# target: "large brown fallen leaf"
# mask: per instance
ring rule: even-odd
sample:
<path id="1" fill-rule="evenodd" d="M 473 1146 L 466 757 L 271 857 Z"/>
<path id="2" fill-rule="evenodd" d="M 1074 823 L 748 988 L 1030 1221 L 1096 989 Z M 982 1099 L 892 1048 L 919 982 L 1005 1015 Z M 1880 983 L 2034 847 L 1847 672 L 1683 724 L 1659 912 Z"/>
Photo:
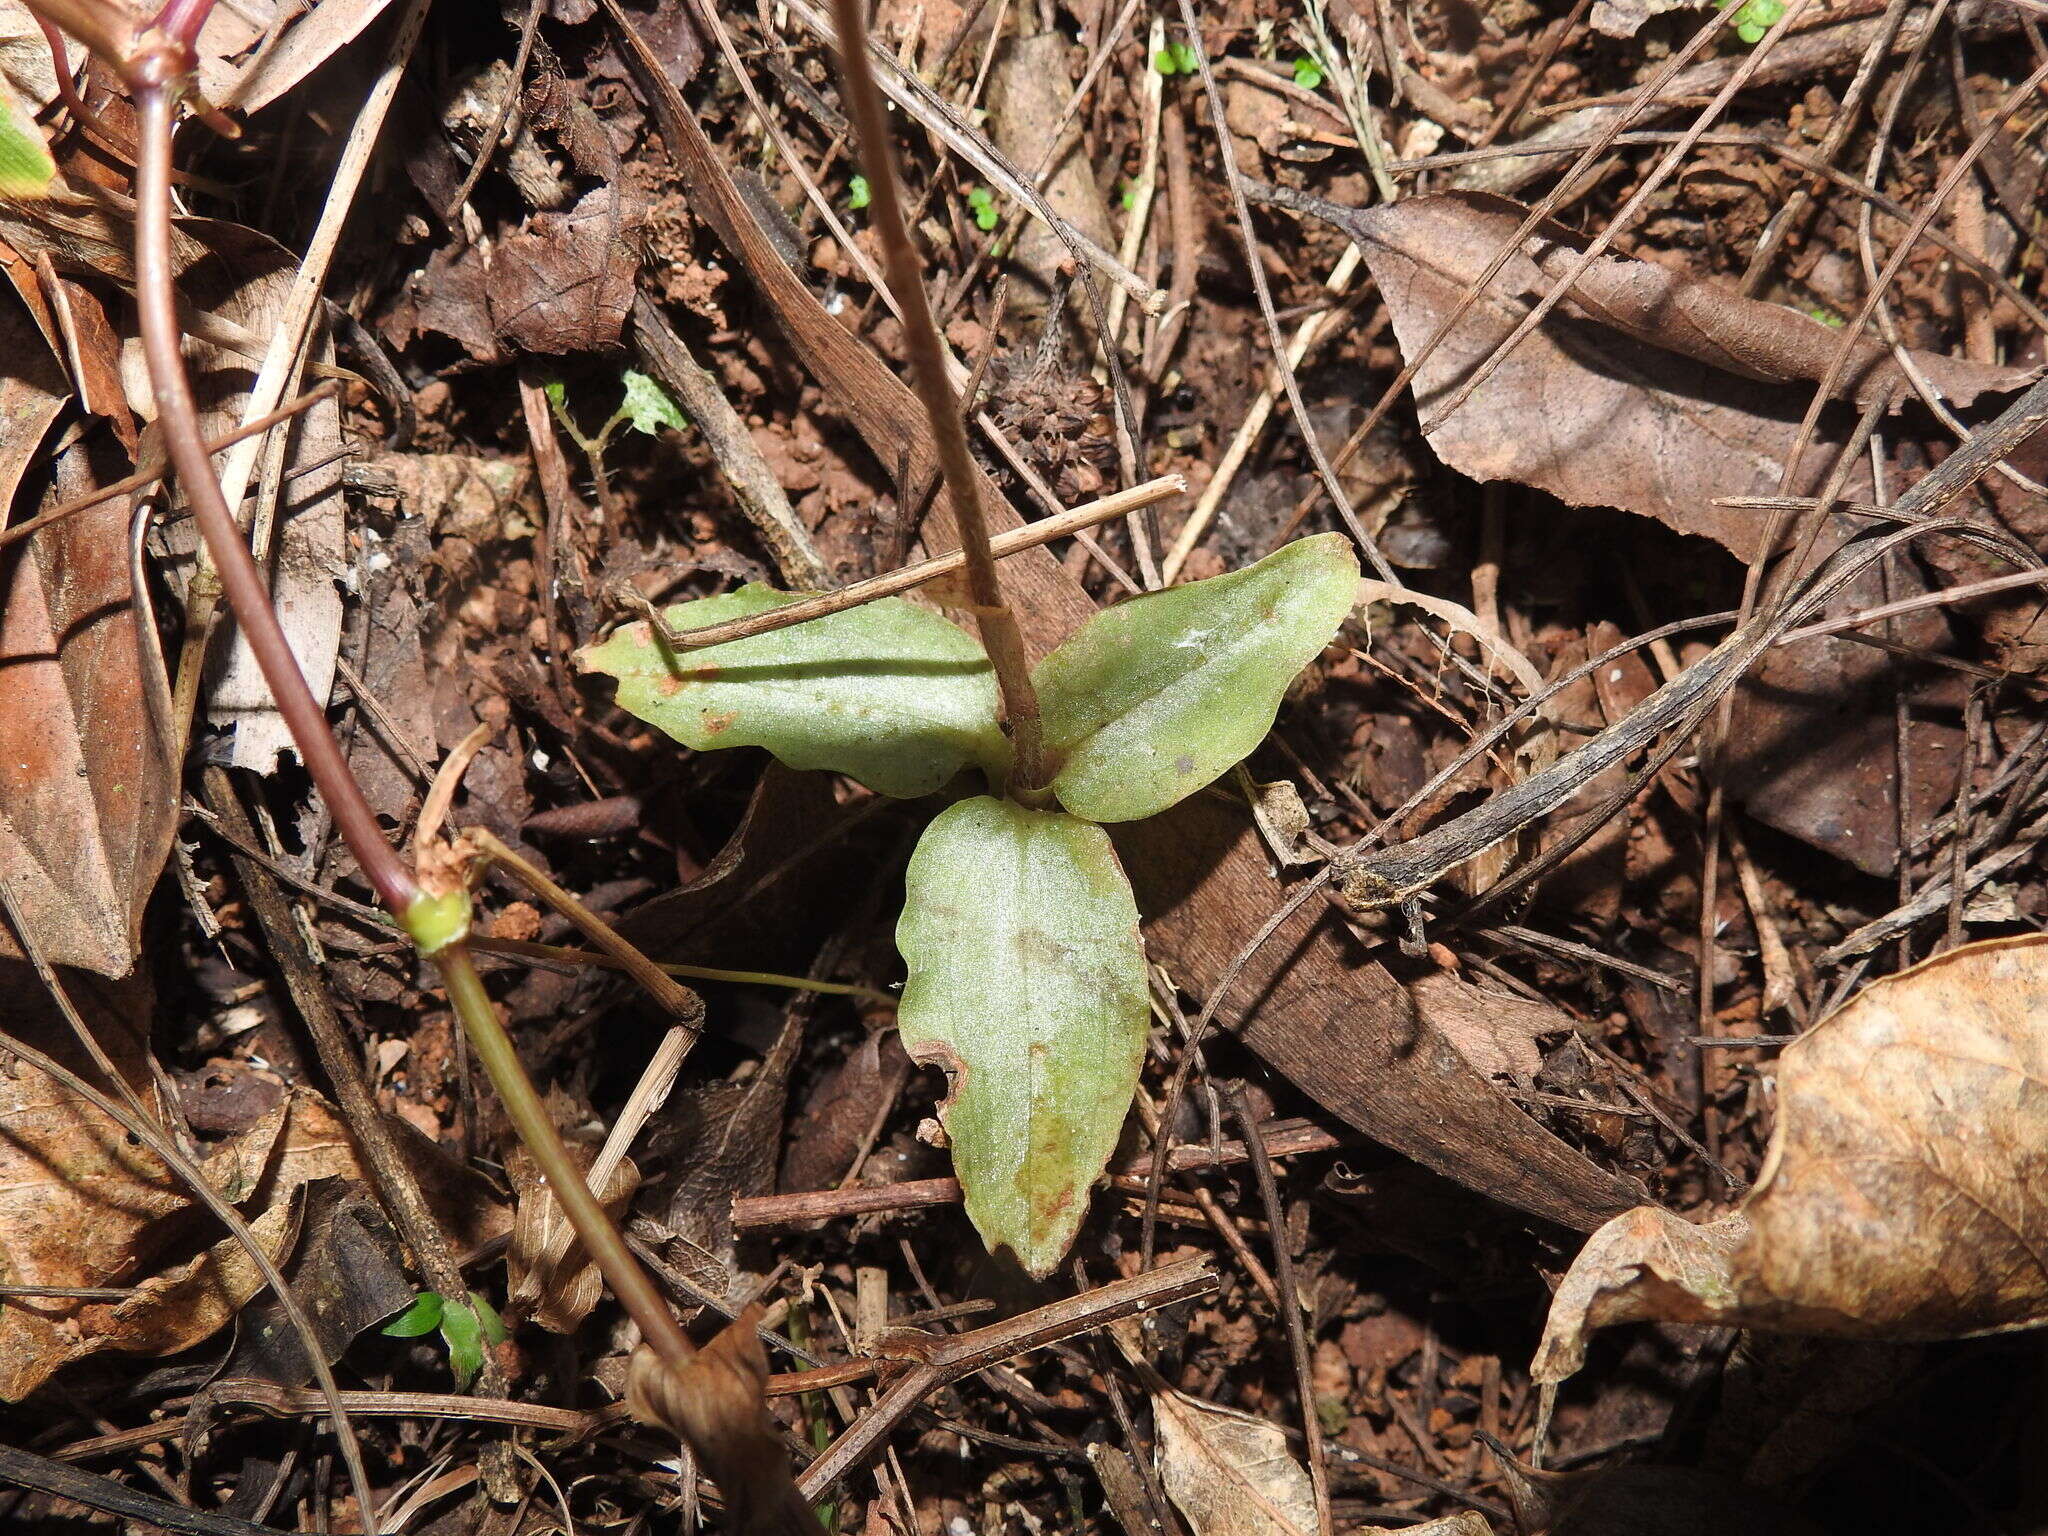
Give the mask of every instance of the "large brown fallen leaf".
<path id="1" fill-rule="evenodd" d="M 1432 447 L 1451 467 L 1480 480 L 1517 480 L 1575 505 L 1616 507 L 1716 541 L 1745 562 L 1756 557 L 1770 519 L 1758 510 L 1714 505 L 1717 497 L 1776 495 L 1814 384 L 1824 377 L 1841 333 L 1789 308 L 1745 298 L 1646 261 L 1609 255 L 1598 260 L 1558 309 L 1428 436 Z M 1727 785 L 1757 818 L 1878 876 L 1895 867 L 1898 817 L 1892 692 L 1896 661 L 1843 639 L 1779 649 L 1762 658 L 1742 687 L 1725 772 Z M 1449 193 L 1360 210 L 1312 204 L 1359 243 L 1388 303 L 1403 350 L 1412 359 L 1521 223 L 1523 205 L 1481 193 Z M 1547 222 L 1531 235 L 1418 372 L 1414 388 L 1425 421 L 1496 350 L 1588 243 L 1577 233 Z M 1907 825 L 1952 787 L 1960 734 L 1940 722 L 1913 722 Z M 1914 364 L 1959 406 L 1984 393 L 2021 388 L 2036 374 L 1916 351 Z M 1830 604 L 1830 615 L 1927 590 L 1910 562 L 1893 562 L 1889 583 L 1875 568 Z M 1846 387 L 1860 396 L 1902 387 L 1897 365 L 1882 347 L 1860 344 Z M 1932 610 L 1906 620 L 1896 641 L 1937 650 L 1947 638 L 1946 620 Z M 1838 515 L 1812 554 L 1822 559 L 1860 527 Z M 1830 456 L 1814 450 L 1805 460 L 1811 493 Z M 1844 494 L 1869 496 L 1868 468 L 1859 465 Z"/>
<path id="2" fill-rule="evenodd" d="M 1153 1393 L 1160 1477 L 1165 1491 L 1186 1518 L 1195 1536 L 1309 1536 L 1318 1529 L 1316 1506 L 1308 1471 L 1290 1452 L 1284 1430 L 1271 1421 L 1206 1403 L 1173 1390 Z"/>
<path id="3" fill-rule="evenodd" d="M 19 1401 L 64 1364 L 105 1350 L 158 1355 L 193 1347 L 227 1325 L 264 1282 L 236 1239 L 222 1238 L 182 1263 L 152 1274 L 148 1265 L 185 1233 L 218 1231 L 148 1148 L 132 1146 L 118 1125 L 32 1067 L 10 1062 L 0 1070 L 0 1278 L 12 1285 L 76 1288 L 135 1283 L 135 1293 L 116 1303 L 21 1297 L 0 1298 L 0 1401 Z M 246 1214 L 259 1241 L 274 1259 L 286 1252 L 298 1229 L 298 1191 L 311 1180 L 363 1177 L 348 1130 L 324 1099 L 298 1089 L 248 1130 L 220 1144 L 201 1164 L 210 1184 Z M 140 982 L 108 983 L 81 976 L 72 982 L 74 995 L 109 1055 L 152 1108 L 156 1093 L 143 1060 L 150 996 Z M 11 1002 L 0 1004 L 0 1026 L 86 1072 L 82 1054 L 46 1004 L 26 965 L 0 967 Z M 471 1188 L 464 1199 L 439 1201 L 435 1209 L 449 1229 L 471 1242 L 505 1229 L 501 1211 Z M 436 1198 L 447 1181 L 427 1181 Z"/>
<path id="4" fill-rule="evenodd" d="M 1784 1051 L 1778 1075 L 1778 1123 L 1758 1183 L 1737 1212 L 1703 1227 L 1651 1206 L 1624 1213 L 1592 1236 L 1557 1290 L 1533 1369 L 1538 1381 L 1559 1382 L 1581 1368 L 1588 1333 L 1612 1324 L 1649 1318 L 1867 1338 L 1947 1338 L 2039 1326 L 2048 1316 L 2048 1030 L 2048 936 L 2030 935 L 1966 946 L 1875 983 Z"/>
<path id="5" fill-rule="evenodd" d="M 1842 334 L 1790 308 L 1746 298 L 1650 262 L 1608 254 L 1599 259 L 1546 320 L 1428 438 L 1449 465 L 1477 480 L 1519 480 L 1575 505 L 1618 507 L 1718 541 L 1743 561 L 1755 558 L 1768 519 L 1756 511 L 1713 506 L 1715 497 L 1775 495 L 1814 385 L 1824 376 Z M 1388 305 L 1404 353 L 1412 359 L 1517 229 L 1528 209 L 1507 199 L 1471 192 L 1437 194 L 1361 210 L 1313 205 L 1357 241 Z M 1576 232 L 1547 221 L 1529 236 L 1417 373 L 1413 392 L 1427 422 L 1565 274 L 1588 241 Z M 1982 393 L 2021 389 L 2039 373 L 1915 351 L 1915 364 L 1951 403 L 1967 407 Z M 1867 340 L 1858 346 L 1844 387 L 1858 398 L 1902 389 L 1902 377 L 1887 350 Z M 1825 473 L 1826 454 L 1812 451 L 1806 460 L 1811 475 Z"/>
<path id="6" fill-rule="evenodd" d="M 119 977 L 134 967 L 143 910 L 169 849 L 175 788 L 144 702 L 141 653 L 131 610 L 125 503 L 116 501 L 58 523 L 0 551 L 0 856 L 0 872 L 43 954 L 53 962 Z M 63 376 L 38 329 L 11 292 L 0 293 L 0 508 L 8 504 L 67 398 Z M 76 447 L 65 454 L 49 494 L 51 504 L 92 487 L 88 452 Z M 0 923 L 0 956 L 22 954 L 11 929 Z"/>
<path id="7" fill-rule="evenodd" d="M 1458 1182 L 1551 1221 L 1588 1230 L 1641 1197 L 1636 1185 L 1609 1174 L 1530 1119 L 1419 1019 L 1407 993 L 1327 919 L 1321 906 L 1309 905 L 1265 946 L 1217 1018 L 1340 1118 Z M 692 210 L 744 267 L 831 408 L 844 413 L 881 464 L 904 476 L 903 491 L 934 482 L 938 458 L 914 394 L 802 284 L 761 231 L 713 149 L 657 62 L 622 31 L 622 51 L 691 197 Z M 1204 993 L 1281 900 L 1251 817 L 1195 796 L 1165 816 L 1120 828 L 1119 846 L 1147 917 L 1148 952 L 1194 993 Z M 1050 552 L 1039 548 L 1005 561 L 1005 578 L 1030 648 L 1043 655 L 1095 611 L 1093 601 Z M 933 550 L 957 547 L 957 532 L 946 497 L 939 497 L 924 520 L 924 535 Z M 986 475 L 977 475 L 976 489 L 995 529 L 1020 526 L 1023 520 Z M 614 0 L 606 1 L 616 29 L 629 26 Z"/>

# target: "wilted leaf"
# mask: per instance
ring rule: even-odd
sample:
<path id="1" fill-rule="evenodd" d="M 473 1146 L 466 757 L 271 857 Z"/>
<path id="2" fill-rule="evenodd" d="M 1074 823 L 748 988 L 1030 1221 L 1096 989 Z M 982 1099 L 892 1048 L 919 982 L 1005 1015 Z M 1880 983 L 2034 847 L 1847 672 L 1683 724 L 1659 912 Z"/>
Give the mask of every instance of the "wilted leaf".
<path id="1" fill-rule="evenodd" d="M 279 98 L 362 32 L 386 9 L 391 0 L 322 0 L 311 6 L 279 0 L 242 0 L 237 5 L 212 7 L 198 40 L 200 86 L 208 100 L 252 114 Z"/>
<path id="2" fill-rule="evenodd" d="M 1153 1394 L 1161 1479 L 1168 1495 L 1186 1518 L 1196 1536 L 1311 1536 L 1319 1527 L 1309 1474 L 1289 1451 L 1285 1432 L 1274 1422 L 1214 1406 L 1169 1390 Z"/>
<path id="3" fill-rule="evenodd" d="M 992 1252 L 1006 1245 L 1029 1272 L 1043 1278 L 1065 1255 L 1086 1213 L 1088 1188 L 1105 1166 L 1130 1105 L 1142 1059 L 1149 1005 L 1135 901 L 1105 832 L 1076 818 L 982 797 L 955 804 L 930 823 L 911 859 L 897 941 L 909 971 L 898 1014 L 904 1045 L 914 1059 L 946 1070 L 951 1093 L 941 1109 L 968 1214 Z"/>
<path id="4" fill-rule="evenodd" d="M 1127 821 L 1154 815 L 1210 783 L 1255 748 L 1270 728 L 1288 685 L 1329 642 L 1350 610 L 1359 573 L 1356 558 L 1343 535 L 1325 534 L 1295 542 L 1241 571 L 1132 599 L 1092 618 L 1040 664 L 1034 675 L 1044 719 L 1046 747 L 1060 765 L 1052 786 L 1067 810 L 1096 822 Z"/>
<path id="5" fill-rule="evenodd" d="M 845 612 L 757 637 L 679 654 L 662 643 L 645 622 L 627 626 L 605 643 L 577 653 L 581 669 L 617 678 L 619 706 L 698 751 L 739 746 L 764 746 L 791 767 L 843 772 L 882 794 L 908 799 L 934 792 L 970 762 L 1000 773 L 1009 748 L 996 723 L 997 694 L 992 669 L 979 643 L 939 616 L 898 599 L 883 599 Z M 798 599 L 752 583 L 735 592 L 671 607 L 664 617 L 679 632 L 756 614 Z"/>
<path id="6" fill-rule="evenodd" d="M 1869 986 L 1838 1013 L 1786 1048 L 1779 1065 L 1778 1121 L 1763 1171 L 1739 1212 L 1703 1227 L 1650 1207 L 1622 1214 L 1592 1236 L 1557 1291 L 1533 1370 L 1540 1381 L 1563 1380 L 1581 1367 L 1587 1334 L 1614 1323 L 1652 1318 L 1856 1337 L 1920 1339 L 1966 1336 L 2048 1323 L 2048 1270 L 2039 1259 L 2048 1230 L 2048 1088 L 2048 937 L 2031 935 L 1965 946 Z"/>

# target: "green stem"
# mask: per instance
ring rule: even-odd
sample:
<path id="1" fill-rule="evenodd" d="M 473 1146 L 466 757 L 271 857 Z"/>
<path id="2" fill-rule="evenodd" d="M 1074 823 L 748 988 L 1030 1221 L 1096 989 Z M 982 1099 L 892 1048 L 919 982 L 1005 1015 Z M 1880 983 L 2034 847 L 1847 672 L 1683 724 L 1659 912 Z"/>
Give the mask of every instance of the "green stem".
<path id="1" fill-rule="evenodd" d="M 502 1026 L 465 942 L 455 941 L 432 956 L 441 971 L 449 1000 L 515 1131 L 532 1157 L 589 1255 L 650 1346 L 671 1366 L 681 1365 L 696 1353 L 674 1316 L 573 1163 L 549 1114 Z"/>

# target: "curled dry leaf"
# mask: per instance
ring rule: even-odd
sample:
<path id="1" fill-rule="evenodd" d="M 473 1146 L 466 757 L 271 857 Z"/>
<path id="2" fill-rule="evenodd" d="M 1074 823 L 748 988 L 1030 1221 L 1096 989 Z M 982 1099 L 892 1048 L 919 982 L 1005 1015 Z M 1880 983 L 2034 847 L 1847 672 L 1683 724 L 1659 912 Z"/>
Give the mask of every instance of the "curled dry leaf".
<path id="1" fill-rule="evenodd" d="M 1701 1227 L 1649 1206 L 1618 1216 L 1589 1240 L 1556 1293 L 1533 1369 L 1539 1381 L 1563 1381 L 1582 1366 L 1587 1334 L 1614 1323 L 1657 1318 L 1855 1337 L 1910 1339 L 1958 1337 L 2048 1323 L 2048 1269 L 2039 1258 L 2048 1235 L 2048 1070 L 2048 936 L 2032 935 L 1965 946 L 1875 984 L 1786 1049 L 1780 1063 L 1778 1123 L 1760 1179 L 1738 1213 Z"/>
<path id="2" fill-rule="evenodd" d="M 1319 1527 L 1310 1475 L 1289 1451 L 1285 1431 L 1271 1421 L 1208 1404 L 1173 1390 L 1153 1393 L 1161 1482 L 1196 1536 L 1311 1536 Z"/>
<path id="3" fill-rule="evenodd" d="M 754 1536 L 815 1536 L 819 1526 L 792 1479 L 789 1458 L 765 1403 L 768 1360 L 757 1333 L 763 1313 L 758 1304 L 749 1306 L 707 1346 L 679 1367 L 670 1367 L 644 1343 L 631 1356 L 625 1399 L 635 1420 L 667 1431 L 688 1445 L 716 1483 L 726 1503 L 726 1529 Z"/>
<path id="4" fill-rule="evenodd" d="M 507 1261 L 508 1283 L 506 1313 L 526 1316 L 553 1333 L 571 1333 L 595 1307 L 602 1293 L 602 1276 L 572 1235 L 560 1206 L 523 1145 L 509 1150 L 505 1166 L 518 1200 Z M 597 1194 L 601 1205 L 616 1222 L 640 1184 L 640 1172 L 629 1157 L 615 1163 Z M 571 1143 L 570 1152 L 587 1173 L 592 1157 L 590 1149 Z"/>

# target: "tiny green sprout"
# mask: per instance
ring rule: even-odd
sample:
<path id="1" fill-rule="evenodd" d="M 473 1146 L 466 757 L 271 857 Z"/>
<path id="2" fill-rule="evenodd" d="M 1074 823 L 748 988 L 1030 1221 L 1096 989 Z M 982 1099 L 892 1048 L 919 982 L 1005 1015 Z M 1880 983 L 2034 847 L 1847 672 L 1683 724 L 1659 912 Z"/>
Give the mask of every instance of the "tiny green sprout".
<path id="1" fill-rule="evenodd" d="M 1735 31 L 1745 44 L 1754 45 L 1783 17 L 1786 8 L 1784 0 L 1716 0 L 1716 9 L 1724 10 L 1739 3 L 1734 20 Z"/>
<path id="2" fill-rule="evenodd" d="M 1295 59 L 1292 66 L 1294 83 L 1298 86 L 1311 91 L 1318 89 L 1324 82 L 1325 76 L 1321 65 L 1313 56 L 1305 55 Z"/>
<path id="3" fill-rule="evenodd" d="M 1193 48 L 1185 42 L 1170 42 L 1154 54 L 1152 61 L 1154 67 L 1161 76 L 1192 75 L 1198 72 L 1199 63 Z"/>
<path id="4" fill-rule="evenodd" d="M 460 1386 L 466 1387 L 482 1367 L 484 1346 L 502 1343 L 509 1336 L 505 1325 L 490 1303 L 475 1291 L 468 1294 L 467 1304 L 451 1303 L 437 1291 L 420 1292 L 409 1307 L 380 1330 L 387 1337 L 416 1338 L 438 1330 L 447 1349 L 451 1370 Z"/>
<path id="5" fill-rule="evenodd" d="M 1139 182 L 1134 178 L 1127 177 L 1122 180 L 1120 195 L 1120 205 L 1125 212 L 1131 212 L 1135 210 L 1138 194 Z"/>
<path id="6" fill-rule="evenodd" d="M 999 221 L 994 195 L 990 189 L 978 186 L 968 192 L 967 201 L 978 228 L 985 232 L 995 230 Z"/>
<path id="7" fill-rule="evenodd" d="M 666 428 L 680 430 L 686 426 L 686 418 L 659 383 L 648 375 L 629 369 L 623 372 L 624 393 L 619 412 L 633 429 L 651 436 Z"/>
<path id="8" fill-rule="evenodd" d="M 547 381 L 543 386 L 543 393 L 552 410 L 559 415 L 566 411 L 566 385 L 561 379 Z"/>
<path id="9" fill-rule="evenodd" d="M 1844 319 L 1839 315 L 1819 305 L 1804 306 L 1804 312 L 1811 318 L 1822 324 L 1839 329 L 1845 325 Z"/>
<path id="10" fill-rule="evenodd" d="M 850 210 L 857 211 L 868 207 L 872 196 L 869 183 L 865 175 L 855 174 L 850 179 L 848 186 L 847 205 Z"/>

